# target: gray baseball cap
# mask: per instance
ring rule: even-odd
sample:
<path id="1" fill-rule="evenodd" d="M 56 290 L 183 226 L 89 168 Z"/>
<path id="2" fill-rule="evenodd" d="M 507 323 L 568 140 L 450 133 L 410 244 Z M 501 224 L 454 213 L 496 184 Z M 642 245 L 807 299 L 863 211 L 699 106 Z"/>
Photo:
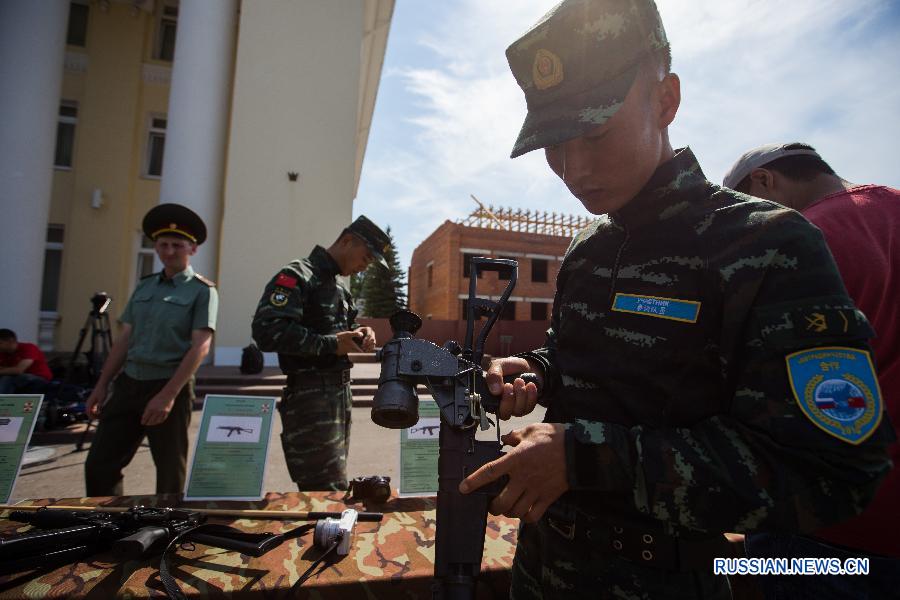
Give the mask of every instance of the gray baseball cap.
<path id="1" fill-rule="evenodd" d="M 603 124 L 620 108 L 634 81 L 643 59 L 669 46 L 655 3 L 651 0 L 563 0 L 505 51 L 513 75 L 524 93 L 528 111 L 520 133 L 512 151 L 512 158 L 539 148 L 557 144 L 578 137 Z"/>
<path id="2" fill-rule="evenodd" d="M 746 177 L 754 170 L 762 167 L 780 158 L 797 155 L 805 155 L 821 158 L 819 154 L 809 145 L 798 143 L 790 143 L 788 144 L 769 144 L 757 147 L 743 154 L 734 164 L 726 174 L 723 180 L 723 186 L 734 189 Z"/>

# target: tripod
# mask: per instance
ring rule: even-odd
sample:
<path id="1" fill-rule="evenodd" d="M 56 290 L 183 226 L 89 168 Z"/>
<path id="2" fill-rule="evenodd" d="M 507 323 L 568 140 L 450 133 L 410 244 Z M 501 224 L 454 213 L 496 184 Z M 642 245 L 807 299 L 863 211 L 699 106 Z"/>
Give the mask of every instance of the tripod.
<path id="1" fill-rule="evenodd" d="M 75 365 L 81 353 L 85 340 L 90 336 L 90 347 L 85 353 L 87 364 L 88 383 L 92 388 L 100 377 L 100 372 L 112 346 L 112 337 L 108 311 L 111 299 L 105 292 L 98 292 L 91 298 L 92 308 L 80 332 L 78 341 L 70 359 L 67 371 L 67 382 L 70 382 L 75 371 Z M 94 419 L 89 419 L 86 428 L 76 445 L 76 451 L 81 451 Z"/>

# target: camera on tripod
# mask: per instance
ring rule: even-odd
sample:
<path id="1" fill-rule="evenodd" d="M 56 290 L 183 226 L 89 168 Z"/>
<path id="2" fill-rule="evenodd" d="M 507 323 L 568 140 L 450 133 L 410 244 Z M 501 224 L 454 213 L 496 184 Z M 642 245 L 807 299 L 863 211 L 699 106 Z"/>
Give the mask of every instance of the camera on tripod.
<path id="1" fill-rule="evenodd" d="M 112 300 L 108 294 L 104 292 L 97 292 L 90 299 L 92 306 L 91 316 L 98 317 L 107 313 Z"/>

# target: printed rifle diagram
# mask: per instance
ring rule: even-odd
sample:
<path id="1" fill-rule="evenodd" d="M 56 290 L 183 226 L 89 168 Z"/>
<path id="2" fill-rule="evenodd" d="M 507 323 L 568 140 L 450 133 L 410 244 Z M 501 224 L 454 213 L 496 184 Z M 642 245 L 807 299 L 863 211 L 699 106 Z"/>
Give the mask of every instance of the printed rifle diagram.
<path id="1" fill-rule="evenodd" d="M 228 432 L 226 436 L 230 438 L 233 434 L 237 433 L 239 435 L 246 433 L 250 434 L 254 433 L 252 428 L 245 428 L 238 426 L 219 426 L 218 429 L 227 430 Z"/>

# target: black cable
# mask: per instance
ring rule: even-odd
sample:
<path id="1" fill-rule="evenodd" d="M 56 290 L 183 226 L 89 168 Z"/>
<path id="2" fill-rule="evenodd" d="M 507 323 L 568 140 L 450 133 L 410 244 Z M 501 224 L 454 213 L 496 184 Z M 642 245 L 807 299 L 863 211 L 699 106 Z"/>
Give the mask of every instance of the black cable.
<path id="1" fill-rule="evenodd" d="M 229 534 L 239 537 L 249 535 L 241 530 L 228 526 L 216 524 L 204 524 L 182 532 L 171 540 L 162 555 L 159 571 L 160 579 L 169 598 L 173 600 L 188 600 L 175 579 L 169 571 L 169 557 L 175 553 L 184 540 L 190 543 L 190 534 L 213 533 L 220 537 L 225 537 Z M 277 543 L 271 546 L 273 548 L 284 541 L 298 537 L 315 528 L 315 523 L 309 523 L 295 528 L 283 534 L 271 535 L 271 539 L 277 540 Z M 203 545 L 212 545 L 203 540 Z"/>
<path id="2" fill-rule="evenodd" d="M 344 536 L 343 532 L 339 532 L 336 536 L 335 540 L 329 548 L 317 559 L 309 567 L 292 586 L 289 592 L 289 596 L 293 594 L 310 578 L 317 566 L 321 564 L 324 559 L 334 552 L 341 542 Z"/>

